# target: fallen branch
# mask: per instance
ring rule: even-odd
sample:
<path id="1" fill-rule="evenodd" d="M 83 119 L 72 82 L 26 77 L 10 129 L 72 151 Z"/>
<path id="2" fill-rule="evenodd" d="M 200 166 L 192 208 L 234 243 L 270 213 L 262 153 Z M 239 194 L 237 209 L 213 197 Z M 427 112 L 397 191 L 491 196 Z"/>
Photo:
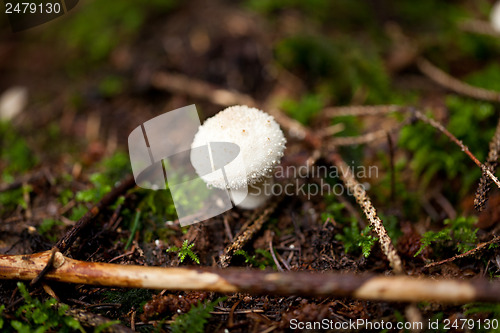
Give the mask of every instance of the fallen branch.
<path id="1" fill-rule="evenodd" d="M 91 224 L 93 220 L 103 209 L 107 207 L 117 199 L 121 195 L 129 189 L 135 186 L 135 181 L 133 175 L 129 174 L 125 179 L 121 181 L 119 185 L 113 189 L 108 193 L 95 205 L 65 234 L 63 238 L 61 238 L 55 246 L 62 253 L 66 252 L 69 247 L 76 239 L 81 231 Z"/>
<path id="2" fill-rule="evenodd" d="M 253 294 L 282 295 L 286 296 L 295 295 L 318 297 L 351 297 L 369 300 L 408 302 L 431 301 L 446 303 L 466 303 L 476 301 L 500 302 L 500 284 L 482 279 L 471 281 L 422 278 L 403 276 L 384 276 L 309 272 L 272 272 L 255 269 L 238 269 L 208 270 L 196 268 L 170 268 L 112 264 L 80 261 L 68 258 L 57 251 L 54 262 L 54 269 L 46 274 L 45 279 L 69 283 L 116 287 L 180 290 L 200 290 L 225 293 L 234 293 L 238 292 Z M 45 266 L 51 254 L 50 251 L 29 255 L 0 255 L 0 279 L 30 280 L 37 276 Z"/>

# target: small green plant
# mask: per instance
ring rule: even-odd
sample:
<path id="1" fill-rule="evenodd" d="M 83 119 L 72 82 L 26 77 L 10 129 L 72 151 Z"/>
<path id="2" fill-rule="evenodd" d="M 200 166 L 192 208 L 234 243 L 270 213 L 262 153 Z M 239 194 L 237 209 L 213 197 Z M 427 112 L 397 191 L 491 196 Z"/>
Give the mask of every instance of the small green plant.
<path id="1" fill-rule="evenodd" d="M 465 304 L 463 307 L 465 310 L 464 314 L 466 315 L 477 314 L 481 313 L 488 314 L 490 318 L 500 318 L 500 304 L 482 303 L 468 303 L 470 304 Z"/>
<path id="2" fill-rule="evenodd" d="M 422 244 L 415 256 L 419 255 L 422 251 L 424 249 L 434 243 L 436 245 L 442 247 L 450 247 L 454 250 L 463 253 L 468 251 L 474 248 L 477 241 L 477 228 L 474 228 L 474 224 L 478 219 L 475 217 L 465 217 L 461 216 L 453 220 L 447 219 L 443 222 L 447 227 L 439 231 L 427 231 L 422 237 L 421 242 Z"/>
<path id="3" fill-rule="evenodd" d="M 168 252 L 177 252 L 180 262 L 183 263 L 186 257 L 192 258 L 190 259 L 200 265 L 200 261 L 198 257 L 191 249 L 194 245 L 194 243 L 190 244 L 189 244 L 188 240 L 184 240 L 183 244 L 182 244 L 181 248 L 179 248 L 175 246 L 171 247 L 166 250 Z"/>
<path id="4" fill-rule="evenodd" d="M 114 187 L 117 182 L 124 178 L 126 174 L 131 173 L 130 164 L 128 156 L 124 152 L 118 151 L 111 156 L 102 160 L 96 167 L 101 170 L 90 175 L 89 179 L 93 187 L 85 190 L 79 191 L 75 194 L 75 198 L 78 203 L 71 211 L 70 215 L 70 219 L 74 221 L 78 220 L 87 212 L 88 208 L 84 203 L 89 203 L 93 204 L 97 202 Z M 60 199 L 62 203 L 71 201 L 71 193 L 64 191 L 61 194 Z M 123 202 L 123 198 L 118 199 L 120 200 L 113 206 Z"/>
<path id="5" fill-rule="evenodd" d="M 104 77 L 100 83 L 98 88 L 102 96 L 110 98 L 115 96 L 119 94 L 123 91 L 124 87 L 124 79 L 118 76 L 111 76 Z"/>
<path id="6" fill-rule="evenodd" d="M 1 304 L 3 305 L 0 305 L 0 331 L 3 328 L 4 324 L 4 318 L 3 320 L 2 314 L 5 308 L 5 305 Z"/>
<path id="7" fill-rule="evenodd" d="M 7 183 L 13 181 L 16 174 L 30 170 L 37 164 L 38 160 L 29 147 L 24 137 L 13 128 L 12 123 L 0 121 L 0 140 L 2 143 L 2 147 L 0 150 L 0 168 L 2 172 L 2 181 Z"/>
<path id="8" fill-rule="evenodd" d="M 426 188 L 436 176 L 441 179 L 450 181 L 460 178 L 460 187 L 455 192 L 463 196 L 481 176 L 481 170 L 472 163 L 467 155 L 459 149 L 444 135 L 438 132 L 430 126 L 421 122 L 403 128 L 400 136 L 399 145 L 413 153 L 410 165 L 420 181 L 421 187 Z M 454 96 L 448 96 L 445 101 L 450 113 L 450 117 L 448 123 L 444 125 L 449 131 L 466 144 L 479 160 L 484 160 L 487 153 L 488 144 L 494 132 L 496 120 L 494 120 L 494 107 L 491 103 L 470 100 L 462 97 Z M 484 130 L 471 131 L 470 128 L 480 128 Z M 455 193 L 450 193 L 451 198 Z"/>
<path id="9" fill-rule="evenodd" d="M 217 304 L 225 299 L 224 296 L 223 298 L 219 298 L 212 302 L 208 301 L 203 304 L 200 302 L 194 306 L 186 313 L 178 316 L 175 320 L 170 327 L 173 333 L 183 333 L 187 332 L 194 333 L 203 333 L 205 325 L 211 316 L 210 312 L 212 312 Z"/>
<path id="10" fill-rule="evenodd" d="M 269 267 L 276 269 L 276 265 L 274 261 L 270 252 L 260 248 L 255 250 L 256 255 L 252 255 L 248 254 L 245 250 L 241 249 L 234 252 L 234 255 L 239 255 L 245 257 L 245 263 L 247 263 L 254 267 L 256 267 L 263 270 Z M 257 254 L 259 257 L 261 258 L 257 258 Z"/>
<path id="11" fill-rule="evenodd" d="M 128 248 L 132 243 L 134 237 L 136 233 L 139 228 L 140 221 L 141 211 L 137 210 L 136 213 L 132 227 L 130 232 L 130 236 L 125 246 L 125 249 L 129 249 Z"/>
<path id="12" fill-rule="evenodd" d="M 52 234 L 51 233 L 52 229 L 56 228 L 55 227 L 63 225 L 64 224 L 60 221 L 55 219 L 49 218 L 47 219 L 43 219 L 42 223 L 40 224 L 38 228 L 38 232 L 42 235 L 46 237 L 51 241 L 53 242 L 57 240 L 57 236 Z"/>
<path id="13" fill-rule="evenodd" d="M 499 77 L 500 73 L 500 65 L 496 62 L 494 62 L 479 71 L 477 71 L 469 75 L 466 79 L 467 82 L 473 85 L 491 90 L 500 91 L 500 83 L 498 79 L 494 79 Z"/>
<path id="14" fill-rule="evenodd" d="M 126 174 L 130 172 L 130 164 L 128 156 L 123 152 L 119 151 L 99 163 L 98 168 L 102 171 L 91 174 L 90 181 L 94 187 L 90 189 L 77 192 L 76 196 L 76 200 L 82 202 L 87 202 L 96 203 L 107 193 L 112 189 L 115 184 L 123 178 Z"/>
<path id="15" fill-rule="evenodd" d="M 282 102 L 281 106 L 284 111 L 297 120 L 303 124 L 307 125 L 310 121 L 314 115 L 321 111 L 324 106 L 324 101 L 320 96 L 316 95 L 306 95 L 299 101 L 288 99 Z"/>
<path id="16" fill-rule="evenodd" d="M 344 204 L 334 200 L 332 195 L 328 195 L 330 196 L 325 196 L 325 201 L 327 205 L 325 212 L 322 213 L 322 220 L 325 221 L 328 219 L 341 223 L 348 220 L 342 215 L 342 211 L 345 207 L 346 206 Z"/>
<path id="17" fill-rule="evenodd" d="M 351 225 L 343 228 L 343 234 L 339 234 L 335 235 L 335 238 L 343 243 L 344 247 L 346 253 L 352 252 L 356 253 L 360 248 L 362 253 L 365 257 L 369 256 L 373 247 L 378 240 L 378 238 L 372 235 L 370 226 L 365 227 L 361 232 L 359 229 L 356 219 L 353 218 L 351 221 Z"/>
<path id="18" fill-rule="evenodd" d="M 2 146 L 0 149 L 0 167 L 1 175 L 0 180 L 5 183 L 13 182 L 17 174 L 31 170 L 38 162 L 36 155 L 34 155 L 23 136 L 15 130 L 11 123 L 0 121 L 0 142 L 2 142 Z M 30 185 L 25 185 L 20 188 L 9 191 L 5 193 L 0 193 L 0 207 L 3 210 L 10 210 L 20 206 L 26 209 L 26 203 L 23 196 L 30 193 L 32 189 Z"/>
<path id="19" fill-rule="evenodd" d="M 25 199 L 25 196 L 29 195 L 32 190 L 32 186 L 28 184 L 23 184 L 20 188 L 5 192 L 0 193 L 0 206 L 7 210 L 10 209 L 14 209 L 19 206 L 23 208 L 23 209 L 27 209 L 27 203 Z"/>
<path id="20" fill-rule="evenodd" d="M 325 199 L 327 206 L 325 210 L 322 214 L 322 220 L 326 222 L 327 218 L 340 224 L 349 224 L 343 228 L 343 234 L 336 234 L 335 238 L 343 243 L 344 247 L 346 253 L 356 253 L 360 250 L 365 257 L 369 256 L 374 245 L 377 241 L 379 239 L 371 234 L 371 228 L 368 226 L 360 231 L 355 218 L 347 217 L 342 214 L 342 211 L 346 206 L 342 203 L 337 202 L 333 196 L 327 196 Z"/>
<path id="21" fill-rule="evenodd" d="M 94 333 L 98 333 L 111 331 L 109 330 L 109 328 L 115 325 L 120 324 L 120 321 L 118 320 L 112 320 L 114 321 L 109 321 L 101 324 L 97 326 L 94 330 Z"/>
<path id="22" fill-rule="evenodd" d="M 47 331 L 68 332 L 76 330 L 85 332 L 79 322 L 72 317 L 65 314 L 69 307 L 68 305 L 56 305 L 57 302 L 53 297 L 43 302 L 36 298 L 32 298 L 23 283 L 18 282 L 17 286 L 24 300 L 24 304 L 15 313 L 17 319 L 10 322 L 11 326 L 18 332 L 43 332 Z M 4 324 L 3 320 L 0 319 L 0 329 Z"/>
<path id="23" fill-rule="evenodd" d="M 95 203 L 99 201 L 103 196 L 111 190 L 112 186 L 104 173 L 95 173 L 90 176 L 90 181 L 94 187 L 87 190 L 83 190 L 76 193 L 76 200 L 82 202 L 88 202 Z"/>

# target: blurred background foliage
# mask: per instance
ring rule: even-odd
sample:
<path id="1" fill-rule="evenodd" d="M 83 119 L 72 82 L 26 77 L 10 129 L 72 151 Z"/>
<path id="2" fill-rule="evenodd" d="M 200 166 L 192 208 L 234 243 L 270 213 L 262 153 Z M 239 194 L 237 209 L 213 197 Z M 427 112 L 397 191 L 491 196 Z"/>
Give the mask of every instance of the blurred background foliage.
<path id="1" fill-rule="evenodd" d="M 439 120 L 482 160 L 486 158 L 488 143 L 495 129 L 497 105 L 461 97 L 418 80 L 419 71 L 411 62 L 400 68 L 390 67 L 390 59 L 404 36 L 418 52 L 444 70 L 473 85 L 500 91 L 500 39 L 467 32 L 460 28 L 462 21 L 473 19 L 487 20 L 493 2 L 488 0 L 470 1 L 408 1 L 315 0 L 307 2 L 294 0 L 266 0 L 216 1 L 209 5 L 201 1 L 156 0 L 145 3 L 130 0 L 108 1 L 87 0 L 81 2 L 68 14 L 52 22 L 25 32 L 14 34 L 9 33 L 5 16 L 0 19 L 3 37 L 9 45 L 19 45 L 20 51 L 8 53 L 5 57 L 23 57 L 23 48 L 30 44 L 41 49 L 40 42 L 54 50 L 43 50 L 49 71 L 56 71 L 76 84 L 63 81 L 67 88 L 69 108 L 76 110 L 77 118 L 93 108 L 109 109 L 108 127 L 113 127 L 126 117 L 114 110 L 140 95 L 151 105 L 158 104 L 158 93 L 143 85 L 141 76 L 157 69 L 178 70 L 192 70 L 192 76 L 232 89 L 258 95 L 274 82 L 273 71 L 285 71 L 298 78 L 303 86 L 294 94 L 283 98 L 279 104 L 285 112 L 305 125 L 316 127 L 322 109 L 331 105 L 363 104 L 367 105 L 388 104 L 413 105 L 420 107 Z M 404 127 L 397 141 L 396 165 L 408 165 L 413 171 L 413 185 L 422 192 L 437 179 L 450 184 L 449 195 L 454 205 L 472 193 L 480 172 L 467 158 L 444 137 L 422 123 Z M 1 151 L 2 179 L 10 179 L 43 161 L 44 150 L 54 142 L 59 142 L 64 134 L 53 122 L 47 121 L 47 133 L 53 133 L 42 139 L 43 151 L 33 148 L 34 142 L 24 142 L 25 128 L 19 134 L 5 126 L 0 128 L 5 141 L 12 149 Z M 345 117 L 332 120 L 332 124 L 343 123 L 346 128 L 337 136 L 353 136 L 378 126 L 376 122 Z M 11 85 L 10 80 L 22 84 L 39 73 L 22 72 L 22 68 L 1 67 L 0 89 Z M 257 28 L 246 28 L 246 32 L 220 31 L 225 22 L 242 15 L 248 17 Z M 365 162 L 367 146 L 342 148 L 342 152 L 360 165 Z M 44 94 L 39 77 L 32 90 L 36 106 L 46 104 L 48 96 Z M 241 71 L 242 81 L 220 78 L 233 76 L 234 68 Z M 153 107 L 149 114 L 158 114 L 161 107 Z M 47 53 L 56 59 L 56 65 L 47 58 Z M 400 198 L 411 197 L 400 189 Z M 214 11 L 220 13 L 222 20 L 212 16 Z M 388 166 L 383 156 L 378 164 Z M 262 54 L 268 54 L 267 58 L 254 60 Z M 79 150 L 65 150 L 72 155 Z M 146 120 L 146 114 L 137 118 Z"/>
<path id="2" fill-rule="evenodd" d="M 498 119 L 499 104 L 463 97 L 440 87 L 424 77 L 415 64 L 416 55 L 423 56 L 449 74 L 472 85 L 500 92 L 500 38 L 463 30 L 463 21 L 488 19 L 494 0 L 419 1 L 411 0 L 239 0 L 191 1 L 169 0 L 133 1 L 82 0 L 72 11 L 52 22 L 20 33 L 10 33 L 6 15 L 0 15 L 0 93 L 15 85 L 27 87 L 30 93 L 29 105 L 18 118 L 0 120 L 0 169 L 2 183 L 9 183 L 21 176 L 49 165 L 56 165 L 51 190 L 46 192 L 41 185 L 26 185 L 0 195 L 0 213 L 3 217 L 31 206 L 61 208 L 67 224 L 77 220 L 131 170 L 126 152 L 127 136 L 138 125 L 168 110 L 195 103 L 204 118 L 219 110 L 208 103 L 157 89 L 151 83 L 151 76 L 160 71 L 178 73 L 235 91 L 243 92 L 263 102 L 276 92 L 281 110 L 313 130 L 341 123 L 344 129 L 334 135 L 339 137 L 354 136 L 388 127 L 402 120 L 402 115 L 363 117 L 344 116 L 331 119 L 323 117 L 322 111 L 328 106 L 396 104 L 416 107 L 440 122 L 484 162 Z M 480 231 L 471 204 L 481 172 L 468 157 L 447 138 L 426 124 L 417 122 L 406 126 L 388 139 L 372 144 L 338 148 L 349 166 L 374 165 L 380 167 L 376 177 L 364 180 L 394 242 L 420 243 L 409 256 L 412 263 L 423 258 L 415 258 L 417 251 L 427 258 L 442 259 L 469 250 L 485 237 L 500 215 L 492 203 L 493 212 Z M 121 230 L 106 239 L 114 249 L 128 248 L 134 242 L 168 244 L 182 253 L 184 243 L 172 241 L 189 232 L 187 228 L 164 227 L 177 218 L 169 191 L 151 191 L 136 189 L 119 199 L 111 209 L 120 209 Z M 334 196 L 325 196 L 312 204 L 301 202 L 292 208 L 299 213 L 319 207 L 322 224 L 335 224 L 335 241 L 342 244 L 344 255 L 357 258 L 374 256 L 376 240 L 370 228 L 360 224 L 346 208 L 350 198 L 341 203 Z M 275 266 L 269 251 L 249 249 L 236 253 L 249 265 L 262 268 Z M 58 239 L 66 226 L 51 214 L 39 221 L 38 233 L 50 241 Z M 401 225 L 409 220 L 423 238 L 410 238 Z M 272 219 L 270 228 L 279 236 L 278 218 Z M 442 209 L 436 197 L 439 193 L 451 209 Z M 288 93 L 281 96 L 274 87 L 285 84 Z M 184 248 L 193 252 L 202 241 L 198 239 L 196 245 L 185 243 Z M 489 275 L 498 274 L 494 265 L 487 265 Z M 205 253 L 199 259 L 203 265 L 210 256 Z M 294 158 L 303 154 L 295 149 L 290 153 Z M 214 245 L 211 238 L 204 250 Z M 98 252 L 96 244 L 87 245 L 91 248 Z M 327 179 L 333 184 L 339 179 Z"/>

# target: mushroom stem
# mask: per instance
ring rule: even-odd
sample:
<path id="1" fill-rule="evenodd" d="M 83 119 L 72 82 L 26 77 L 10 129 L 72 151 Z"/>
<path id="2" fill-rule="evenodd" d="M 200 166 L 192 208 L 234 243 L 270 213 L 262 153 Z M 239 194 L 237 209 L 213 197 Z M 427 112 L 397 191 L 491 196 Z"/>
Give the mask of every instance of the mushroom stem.
<path id="1" fill-rule="evenodd" d="M 263 205 L 272 195 L 271 187 L 274 183 L 274 177 L 264 177 L 262 180 L 253 184 L 249 184 L 248 187 L 244 187 L 240 189 L 235 189 L 231 190 L 231 198 L 234 204 L 238 207 L 244 209 L 254 209 L 259 207 Z"/>

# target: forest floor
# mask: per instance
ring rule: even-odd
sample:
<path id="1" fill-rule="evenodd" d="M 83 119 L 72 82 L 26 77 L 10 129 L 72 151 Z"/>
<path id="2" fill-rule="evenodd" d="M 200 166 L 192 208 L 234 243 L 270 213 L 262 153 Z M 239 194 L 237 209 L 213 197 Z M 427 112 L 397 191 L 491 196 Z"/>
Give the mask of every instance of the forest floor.
<path id="1" fill-rule="evenodd" d="M 457 4 L 429 1 L 337 1 L 318 0 L 308 4 L 292 1 L 191 1 L 184 3 L 171 0 L 139 5 L 126 2 L 85 1 L 56 21 L 23 32 L 12 33 L 5 18 L 0 19 L 0 92 L 17 87 L 28 94 L 17 102 L 26 106 L 12 118 L 0 113 L 0 254 L 30 254 L 51 250 L 85 215 L 131 173 L 126 138 L 140 124 L 168 111 L 194 103 L 203 121 L 231 104 L 250 102 L 273 114 L 289 141 L 280 165 L 282 169 L 311 166 L 336 173 L 295 177 L 285 173 L 276 182 L 294 181 L 308 190 L 291 196 L 275 196 L 264 208 L 250 211 L 236 208 L 203 222 L 181 228 L 169 191 L 155 191 L 137 188 L 124 189 L 80 230 L 63 254 L 82 261 L 166 267 L 248 268 L 253 270 L 323 272 L 411 276 L 472 282 L 498 279 L 500 253 L 497 247 L 500 217 L 498 189 L 467 154 L 468 150 L 494 174 L 500 148 L 500 132 L 496 133 L 500 98 L 500 37 L 486 27 L 491 1 L 462 1 Z M 44 322 L 54 331 L 79 329 L 76 318 L 85 330 L 105 329 L 166 332 L 187 329 L 210 332 L 278 332 L 291 330 L 291 320 L 347 322 L 361 319 L 373 322 L 418 322 L 438 322 L 443 331 L 446 320 L 472 319 L 484 327 L 451 327 L 451 331 L 493 331 L 483 323 L 500 318 L 500 305 L 473 301 L 449 303 L 422 299 L 418 302 L 371 300 L 335 295 L 328 297 L 241 293 L 227 294 L 210 291 L 159 291 L 55 282 L 43 279 L 31 288 L 28 281 L 0 280 L 0 331 L 33 330 Z M 371 217 L 350 190 L 354 178 L 364 186 L 377 215 Z M 244 230 L 253 232 L 221 263 L 221 258 Z M 429 119 L 436 120 L 468 147 L 458 146 Z M 54 298 L 70 307 L 58 312 L 50 303 Z M 322 183 L 341 192 L 314 193 Z M 378 231 L 377 220 L 382 222 L 388 238 Z M 341 173 L 347 164 L 355 178 Z"/>

